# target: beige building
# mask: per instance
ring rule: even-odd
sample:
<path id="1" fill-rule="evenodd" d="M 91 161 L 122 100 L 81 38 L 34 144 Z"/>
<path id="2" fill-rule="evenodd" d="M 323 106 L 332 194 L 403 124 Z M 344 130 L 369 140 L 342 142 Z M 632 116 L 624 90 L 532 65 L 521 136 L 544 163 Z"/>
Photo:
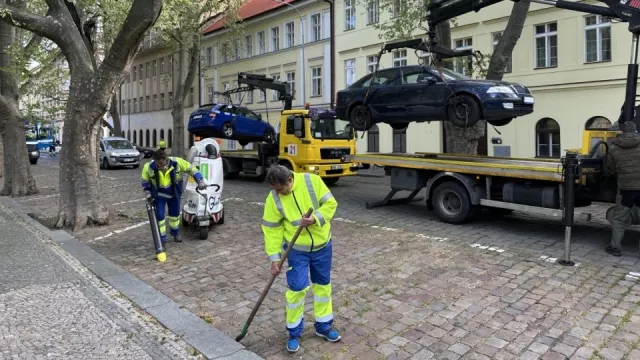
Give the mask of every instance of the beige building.
<path id="1" fill-rule="evenodd" d="M 519 118 L 501 128 L 488 127 L 488 153 L 520 157 L 559 157 L 564 149 L 580 147 L 582 130 L 587 126 L 605 126 L 617 120 L 624 97 L 624 82 L 631 39 L 625 24 L 612 24 L 602 17 L 532 4 L 522 35 L 516 47 L 505 80 L 522 83 L 531 89 L 536 99 L 535 111 L 531 115 Z M 198 105 L 222 100 L 214 93 L 236 87 L 236 74 L 241 71 L 262 74 L 291 82 L 295 91 L 294 107 L 303 107 L 306 101 L 312 106 L 329 106 L 331 96 L 329 27 L 330 21 L 329 4 L 323 1 L 292 1 L 287 5 L 271 0 L 255 0 L 246 4 L 241 12 L 244 19 L 243 34 L 235 38 L 218 23 L 208 28 L 203 43 L 200 74 L 186 100 L 185 118 Z M 164 135 L 168 141 L 172 123 L 170 109 L 172 95 L 170 63 L 172 54 L 152 47 L 154 34 L 150 34 L 134 66 L 131 81 L 123 83 L 121 95 L 123 127 L 133 141 L 146 146 L 155 146 L 155 140 Z M 389 20 L 397 8 L 382 11 L 379 2 L 374 1 L 368 6 L 357 0 L 335 0 L 335 90 L 339 91 L 372 70 L 382 42 L 372 24 Z M 383 124 L 365 134 L 359 134 L 357 143 L 358 151 L 393 152 L 443 151 L 442 122 L 411 124 L 406 131 L 395 131 Z M 506 1 L 477 12 L 464 15 L 456 19 L 457 26 L 452 29 L 452 48 L 469 48 L 486 53 L 491 52 L 509 17 L 512 3 Z M 273 124 L 277 123 L 282 104 L 272 91 L 262 92 L 234 95 L 233 102 L 245 104 Z M 411 50 L 401 50 L 382 56 L 381 67 L 388 67 L 419 63 L 419 56 Z M 455 66 L 460 73 L 467 71 L 462 61 Z M 232 141 L 223 143 L 224 148 L 234 148 L 238 145 Z"/>

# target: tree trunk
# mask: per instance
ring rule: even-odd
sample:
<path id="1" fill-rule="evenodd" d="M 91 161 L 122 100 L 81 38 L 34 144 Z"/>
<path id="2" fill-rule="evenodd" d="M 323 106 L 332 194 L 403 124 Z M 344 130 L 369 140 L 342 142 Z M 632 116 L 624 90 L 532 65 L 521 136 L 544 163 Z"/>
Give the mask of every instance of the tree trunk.
<path id="1" fill-rule="evenodd" d="M 112 130 L 115 136 L 127 137 L 122 135 L 122 130 L 120 114 L 119 109 L 118 99 L 114 93 L 111 100 L 109 112 L 112 118 L 113 122 L 113 128 Z"/>
<path id="2" fill-rule="evenodd" d="M 186 60 L 185 47 L 183 43 L 180 43 L 178 51 L 178 69 L 177 80 L 175 72 L 171 74 L 174 79 L 174 96 L 172 109 L 173 125 L 173 137 L 171 153 L 173 156 L 182 157 L 184 156 L 185 147 L 184 138 L 184 101 L 186 97 L 185 91 L 185 87 L 183 83 L 184 79 L 184 65 Z"/>
<path id="3" fill-rule="evenodd" d="M 24 122 L 19 110 L 19 87 L 16 75 L 0 70 L 0 134 L 2 138 L 3 150 L 4 184 L 1 194 L 7 196 L 16 196 L 29 195 L 37 193 L 36 181 L 31 174 L 25 135 Z M 12 46 L 16 39 L 16 28 L 6 22 L 0 20 L 0 68 L 7 68 L 12 61 L 7 49 Z"/>
<path id="4" fill-rule="evenodd" d="M 97 142 L 102 121 L 102 116 L 105 112 L 108 98 L 104 98 L 105 104 L 87 101 L 89 96 L 78 94 L 70 94 L 65 121 L 65 146 L 62 147 L 60 155 L 60 176 L 59 180 L 60 196 L 58 220 L 56 226 L 60 228 L 69 226 L 75 231 L 80 229 L 87 225 L 103 225 L 108 223 L 109 214 L 101 199 L 101 188 L 99 178 L 99 169 L 97 159 L 99 146 Z M 77 88 L 70 91 L 83 91 Z"/>
<path id="5" fill-rule="evenodd" d="M 0 180 L 3 176 L 4 172 L 4 162 L 3 158 L 4 150 L 4 143 L 2 137 L 2 135 L 0 135 Z"/>
<path id="6" fill-rule="evenodd" d="M 452 154 L 460 154 L 477 155 L 478 144 L 479 140 L 485 135 L 485 121 L 479 121 L 475 126 L 468 128 L 459 127 L 446 120 L 444 123 L 444 136 L 446 136 L 446 147 L 445 152 Z"/>

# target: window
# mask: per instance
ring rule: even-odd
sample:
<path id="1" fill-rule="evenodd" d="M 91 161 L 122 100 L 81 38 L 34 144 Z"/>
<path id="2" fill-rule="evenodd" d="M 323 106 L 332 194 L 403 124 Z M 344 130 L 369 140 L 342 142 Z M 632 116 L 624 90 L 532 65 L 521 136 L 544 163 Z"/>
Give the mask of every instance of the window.
<path id="1" fill-rule="evenodd" d="M 345 86 L 347 87 L 354 83 L 356 79 L 356 63 L 355 59 L 348 59 L 350 60 L 345 60 Z"/>
<path id="2" fill-rule="evenodd" d="M 377 62 L 377 56 L 373 55 L 375 56 L 368 56 L 367 59 L 367 73 L 372 73 L 376 70 L 375 69 Z"/>
<path id="3" fill-rule="evenodd" d="M 275 28 L 271 28 L 271 51 L 278 51 L 280 48 L 279 39 L 280 41 L 279 28 L 280 27 L 273 27 Z"/>
<path id="4" fill-rule="evenodd" d="M 266 50 L 265 39 L 265 32 L 263 31 L 261 31 L 257 33 L 258 49 L 258 55 L 260 55 L 265 54 Z"/>
<path id="5" fill-rule="evenodd" d="M 253 103 L 253 91 L 250 91 L 246 92 L 246 103 L 249 104 Z"/>
<path id="6" fill-rule="evenodd" d="M 160 98 L 160 109 L 164 109 L 165 107 L 165 94 L 163 93 L 161 93 Z"/>
<path id="7" fill-rule="evenodd" d="M 455 71 L 464 75 L 471 75 L 473 71 L 471 58 L 459 57 L 454 60 L 454 71 Z M 455 50 L 472 50 L 473 46 L 473 42 L 472 38 L 464 38 L 455 40 L 455 47 L 454 45 Z"/>
<path id="8" fill-rule="evenodd" d="M 159 133 L 160 135 L 160 139 L 164 139 L 163 140 L 165 139 L 164 134 L 164 129 L 161 129 Z"/>
<path id="9" fill-rule="evenodd" d="M 612 125 L 611 121 L 605 117 L 600 116 L 596 116 L 591 118 L 586 122 L 585 129 L 588 130 L 607 130 L 611 129 Z"/>
<path id="10" fill-rule="evenodd" d="M 280 96 L 278 91 L 272 90 L 272 101 L 276 101 L 279 99 L 279 95 Z M 274 74 L 276 75 L 271 75 L 271 78 L 275 81 L 279 81 L 280 79 L 280 74 Z"/>
<path id="11" fill-rule="evenodd" d="M 537 157 L 543 157 L 558 158 L 561 156 L 560 151 L 560 128 L 558 123 L 554 120 L 550 118 L 542 118 L 536 125 L 536 137 L 537 151 L 536 153 Z"/>
<path id="12" fill-rule="evenodd" d="M 224 43 L 222 46 L 221 62 L 224 63 L 226 63 L 228 59 L 229 47 L 227 43 Z"/>
<path id="13" fill-rule="evenodd" d="M 392 52 L 393 56 L 393 67 L 406 66 L 407 64 L 407 50 L 396 50 Z"/>
<path id="14" fill-rule="evenodd" d="M 263 103 L 266 102 L 266 95 L 264 90 L 259 89 L 258 91 L 259 93 L 259 102 Z"/>
<path id="15" fill-rule="evenodd" d="M 223 91 L 228 91 L 230 87 L 230 84 L 228 83 L 223 83 Z"/>
<path id="16" fill-rule="evenodd" d="M 145 111 L 144 104 L 144 99 L 143 97 L 139 97 L 140 111 L 140 112 L 144 112 Z"/>
<path id="17" fill-rule="evenodd" d="M 289 83 L 290 87 L 290 91 L 294 94 L 295 94 L 296 87 L 295 80 L 295 72 L 287 72 L 286 75 L 286 82 Z"/>
<path id="18" fill-rule="evenodd" d="M 151 76 L 151 69 L 150 62 L 147 62 L 146 65 L 146 78 L 152 77 Z"/>
<path id="19" fill-rule="evenodd" d="M 143 64 L 140 64 L 139 67 L 139 80 L 143 80 L 144 78 L 144 68 Z"/>
<path id="20" fill-rule="evenodd" d="M 153 60 L 153 65 L 152 76 L 156 76 L 157 74 L 157 60 Z"/>
<path id="21" fill-rule="evenodd" d="M 356 15 L 355 4 L 355 0 L 345 0 L 345 31 L 354 29 L 355 27 Z"/>
<path id="22" fill-rule="evenodd" d="M 612 57 L 611 50 L 611 24 L 610 19 L 599 15 L 590 15 L 585 17 L 585 62 L 589 63 L 594 62 L 610 61 Z"/>
<path id="23" fill-rule="evenodd" d="M 208 47 L 206 50 L 207 64 L 208 66 L 212 66 L 213 64 L 213 58 L 212 47 Z"/>
<path id="24" fill-rule="evenodd" d="M 132 106 L 131 108 L 132 102 L 130 98 L 128 101 L 127 99 L 127 112 L 129 115 L 132 111 Z"/>
<path id="25" fill-rule="evenodd" d="M 173 97 L 172 92 L 169 92 L 168 94 L 169 108 L 173 108 Z"/>
<path id="26" fill-rule="evenodd" d="M 379 145 L 380 137 L 379 130 L 378 126 L 374 124 L 369 130 L 367 134 L 367 152 L 379 152 Z"/>
<path id="27" fill-rule="evenodd" d="M 195 101 L 194 94 L 194 89 L 195 88 L 191 87 L 190 92 L 190 104 L 188 105 L 193 106 L 194 104 L 194 99 Z"/>
<path id="28" fill-rule="evenodd" d="M 153 109 L 151 110 L 159 110 L 158 105 L 158 99 L 157 95 L 153 95 Z"/>
<path id="29" fill-rule="evenodd" d="M 393 152 L 398 153 L 405 153 L 407 152 L 406 141 L 406 128 L 401 130 L 393 129 Z"/>
<path id="30" fill-rule="evenodd" d="M 312 96 L 321 96 L 323 88 L 322 87 L 322 68 L 320 67 L 314 67 L 316 68 L 312 68 Z"/>
<path id="31" fill-rule="evenodd" d="M 246 37 L 245 35 L 245 50 L 246 56 L 247 58 L 252 56 L 253 54 L 253 48 L 252 37 L 251 35 L 247 35 Z"/>
<path id="32" fill-rule="evenodd" d="M 548 24 L 535 25 L 536 63 L 536 67 L 539 68 L 556 67 L 558 59 L 557 36 L 557 23 L 548 23 Z"/>
<path id="33" fill-rule="evenodd" d="M 145 141 L 146 145 L 144 146 L 149 147 L 150 145 L 150 133 L 149 129 L 146 129 L 145 133 L 146 137 L 146 143 Z"/>
<path id="34" fill-rule="evenodd" d="M 407 4 L 408 3 L 403 0 L 394 0 L 392 7 L 392 18 L 394 18 L 399 17 L 407 12 Z"/>
<path id="35" fill-rule="evenodd" d="M 380 9 L 379 0 L 368 0 L 367 9 L 367 25 L 379 23 L 379 15 Z"/>
<path id="36" fill-rule="evenodd" d="M 236 141 L 230 140 L 228 139 L 226 140 L 227 150 L 235 150 L 236 148 Z"/>
<path id="37" fill-rule="evenodd" d="M 234 100 L 238 105 L 241 101 L 241 93 L 238 92 L 234 94 Z M 235 88 L 238 88 L 239 86 L 238 82 L 236 81 L 234 82 Z"/>
<path id="38" fill-rule="evenodd" d="M 152 145 L 153 147 L 157 147 L 157 130 L 155 129 L 153 130 Z"/>
<path id="39" fill-rule="evenodd" d="M 207 86 L 207 91 L 208 95 L 207 100 L 208 103 L 213 103 L 213 96 L 214 88 L 213 86 L 209 86 L 208 88 Z"/>
<path id="40" fill-rule="evenodd" d="M 136 144 L 137 144 L 137 131 L 134 130 L 133 133 L 133 143 Z"/>
<path id="41" fill-rule="evenodd" d="M 146 96 L 146 111 L 150 111 L 152 110 L 151 105 L 151 100 L 150 96 Z"/>
<path id="42" fill-rule="evenodd" d="M 172 129 L 170 129 L 168 130 L 167 143 L 167 147 L 170 148 L 172 147 Z"/>
<path id="43" fill-rule="evenodd" d="M 138 112 L 138 104 L 137 99 L 133 99 L 133 106 L 134 110 L 133 111 L 134 113 Z"/>
<path id="44" fill-rule="evenodd" d="M 492 34 L 493 44 L 493 48 L 494 52 L 497 45 L 503 33 L 499 32 L 498 33 L 494 33 Z M 504 72 L 507 73 L 511 73 L 512 71 L 512 58 L 510 57 L 505 66 L 505 68 Z"/>
<path id="45" fill-rule="evenodd" d="M 164 60 L 165 60 L 163 56 L 160 60 L 160 72 L 161 74 L 165 73 L 165 65 Z"/>
<path id="46" fill-rule="evenodd" d="M 239 40 L 235 40 L 233 44 L 234 46 L 234 59 L 237 60 L 241 59 L 241 44 Z"/>
<path id="47" fill-rule="evenodd" d="M 288 48 L 295 46 L 295 27 L 294 22 L 289 22 L 285 24 L 286 39 L 285 37 L 286 42 L 285 47 Z"/>
<path id="48" fill-rule="evenodd" d="M 319 13 L 317 14 L 311 15 L 311 40 L 312 42 L 319 41 L 322 39 L 322 34 L 321 29 L 322 31 L 321 20 L 321 14 Z"/>
<path id="49" fill-rule="evenodd" d="M 134 66 L 133 69 L 133 79 L 132 79 L 133 81 L 137 80 L 137 66 Z"/>

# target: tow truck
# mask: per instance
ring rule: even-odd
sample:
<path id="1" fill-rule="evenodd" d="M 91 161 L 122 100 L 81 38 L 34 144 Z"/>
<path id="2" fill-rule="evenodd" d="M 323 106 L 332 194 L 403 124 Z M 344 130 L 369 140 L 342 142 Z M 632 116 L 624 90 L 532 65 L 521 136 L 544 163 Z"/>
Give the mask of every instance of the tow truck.
<path id="1" fill-rule="evenodd" d="M 557 160 L 494 157 L 432 153 L 398 154 L 373 153 L 346 155 L 341 159 L 347 163 L 360 163 L 366 168 L 372 165 L 384 167 L 386 175 L 390 176 L 391 191 L 382 201 L 367 203 L 367 208 L 418 201 L 416 195 L 425 188 L 427 208 L 433 210 L 441 221 L 454 224 L 460 224 L 471 220 L 476 212 L 483 208 L 499 209 L 498 213 L 518 211 L 561 218 L 565 227 L 565 245 L 564 256 L 557 261 L 566 267 L 576 264 L 570 259 L 571 245 L 571 230 L 575 219 L 586 221 L 591 221 L 591 213 L 577 213 L 574 208 L 587 206 L 596 201 L 616 204 L 618 190 L 615 179 L 610 176 L 606 164 L 607 148 L 618 132 L 611 130 L 605 131 L 584 130 L 581 149 L 568 149 L 565 156 Z M 560 0 L 530 0 L 533 2 L 585 13 L 605 16 L 629 23 L 629 30 L 632 34 L 631 62 L 628 66 L 625 99 L 620 122 L 631 121 L 640 122 L 634 115 L 638 74 L 638 42 L 640 35 L 640 2 L 627 0 L 601 0 L 607 7 Z M 386 44 L 381 48 L 378 59 L 385 53 L 401 48 L 410 48 L 427 51 L 442 58 L 449 58 L 472 55 L 469 50 L 453 50 L 437 44 L 435 29 L 437 24 L 472 11 L 478 11 L 503 0 L 435 0 L 427 3 L 428 38 Z M 410 191 L 409 197 L 396 199 L 392 198 L 400 191 Z M 612 206 L 606 215 L 610 220 Z"/>
<path id="2" fill-rule="evenodd" d="M 292 109 L 292 103 L 295 91 L 291 90 L 289 83 L 281 82 L 263 75 L 240 72 L 237 79 L 239 87 L 220 93 L 229 98 L 232 93 L 271 89 L 278 92 L 280 100 L 284 102 L 275 143 L 259 143 L 256 150 L 222 150 L 221 155 L 223 162 L 224 179 L 234 179 L 241 173 L 254 176 L 260 180 L 264 179 L 268 167 L 273 164 L 281 164 L 296 172 L 309 172 L 321 176 L 327 185 L 335 185 L 341 177 L 357 175 L 358 164 L 342 161 L 342 156 L 355 154 L 356 133 L 348 122 L 338 119 L 334 110 L 310 108 L 307 103 L 303 109 Z"/>

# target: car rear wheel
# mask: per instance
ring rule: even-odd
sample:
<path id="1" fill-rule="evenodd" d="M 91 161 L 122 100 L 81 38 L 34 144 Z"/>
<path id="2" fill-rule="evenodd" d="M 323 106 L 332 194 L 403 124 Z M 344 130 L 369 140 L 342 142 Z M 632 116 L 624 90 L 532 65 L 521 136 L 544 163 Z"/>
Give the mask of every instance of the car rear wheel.
<path id="1" fill-rule="evenodd" d="M 475 99 L 468 95 L 456 95 L 449 100 L 448 111 L 448 118 L 450 122 L 459 127 L 463 127 L 467 128 L 476 125 L 480 120 L 480 106 Z"/>
<path id="2" fill-rule="evenodd" d="M 349 114 L 349 120 L 352 127 L 357 131 L 367 131 L 372 125 L 371 118 L 371 114 L 367 106 L 361 105 L 355 105 Z"/>
<path id="3" fill-rule="evenodd" d="M 223 134 L 224 134 L 226 138 L 233 138 L 233 137 L 235 134 L 232 124 L 228 123 L 227 123 L 223 125 Z"/>
<path id="4" fill-rule="evenodd" d="M 275 133 L 272 129 L 268 129 L 265 131 L 264 140 L 264 141 L 270 144 L 274 143 L 275 141 Z"/>
<path id="5" fill-rule="evenodd" d="M 513 119 L 514 118 L 507 118 L 509 119 L 491 120 L 487 120 L 488 123 L 493 126 L 504 126 L 510 123 Z"/>

